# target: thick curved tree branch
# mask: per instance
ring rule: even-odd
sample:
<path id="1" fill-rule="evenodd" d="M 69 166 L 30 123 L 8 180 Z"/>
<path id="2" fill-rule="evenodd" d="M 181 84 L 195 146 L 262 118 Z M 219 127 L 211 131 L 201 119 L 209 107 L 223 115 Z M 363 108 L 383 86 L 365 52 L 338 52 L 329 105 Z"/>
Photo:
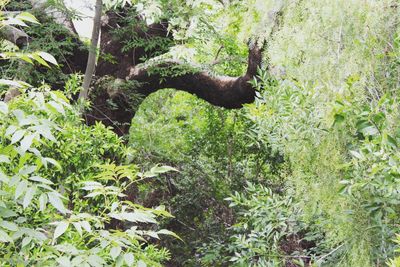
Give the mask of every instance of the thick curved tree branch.
<path id="1" fill-rule="evenodd" d="M 258 67 L 261 67 L 262 55 L 262 49 L 256 45 L 249 50 L 248 65 L 247 71 L 244 75 L 239 77 L 219 76 L 214 76 L 204 71 L 197 71 L 184 64 L 176 62 L 167 62 L 161 63 L 155 66 L 147 66 L 143 67 L 139 66 L 132 68 L 126 79 L 137 81 L 140 85 L 135 89 L 143 95 L 146 96 L 160 89 L 171 88 L 188 92 L 197 96 L 216 106 L 232 109 L 235 108 L 241 108 L 244 104 L 253 102 L 255 97 L 255 90 L 249 82 L 256 76 Z M 174 70 L 178 70 L 178 74 L 168 76 L 160 74 L 166 70 Z M 179 69 L 182 69 L 183 74 L 179 74 Z"/>
<path id="2" fill-rule="evenodd" d="M 112 126 L 115 132 L 120 135 L 124 135 L 128 134 L 131 121 L 135 113 L 135 107 L 130 103 L 129 98 L 132 93 L 136 98 L 138 94 L 143 98 L 158 90 L 166 88 L 173 88 L 179 90 L 188 92 L 201 98 L 216 106 L 232 109 L 241 108 L 244 104 L 253 102 L 255 98 L 255 91 L 250 82 L 255 77 L 258 68 L 261 64 L 262 52 L 262 48 L 255 46 L 249 50 L 248 65 L 247 71 L 244 75 L 239 77 L 219 76 L 214 76 L 207 72 L 201 71 L 186 64 L 175 62 L 163 62 L 158 64 L 148 65 L 145 64 L 131 67 L 129 74 L 124 78 L 133 86 L 125 90 L 112 90 L 113 87 L 119 88 L 118 84 L 124 84 L 122 79 L 116 79 L 117 86 L 109 85 L 99 90 L 100 86 L 92 95 L 92 109 L 85 114 L 87 124 L 93 124 L 97 121 L 101 121 L 108 126 Z M 109 106 L 109 101 L 114 104 Z"/>
<path id="3" fill-rule="evenodd" d="M 240 77 L 216 76 L 206 71 L 202 71 L 198 68 L 184 63 L 166 61 L 153 64 L 143 64 L 143 59 L 164 53 L 174 43 L 168 31 L 168 22 L 164 21 L 148 26 L 144 24 L 140 16 L 136 17 L 126 9 L 107 13 L 102 19 L 101 25 L 100 55 L 96 70 L 96 78 L 91 85 L 93 90 L 89 95 L 93 108 L 85 113 L 87 124 L 91 124 L 101 120 L 106 126 L 113 126 L 115 132 L 121 135 L 128 133 L 130 124 L 138 105 L 132 105 L 132 100 L 141 101 L 138 95 L 145 97 L 158 90 L 166 88 L 172 88 L 193 94 L 214 105 L 230 109 L 241 108 L 244 104 L 254 102 L 256 92 L 250 83 L 256 77 L 258 69 L 262 62 L 262 55 L 265 45 L 251 44 L 249 50 L 247 71 Z M 83 63 L 87 55 L 87 51 L 74 51 L 72 71 L 82 71 L 85 67 Z M 273 25 L 270 37 L 278 28 L 278 18 L 281 14 L 280 10 L 271 15 Z M 141 41 L 166 44 L 160 46 L 156 45 L 151 51 L 140 46 Z M 137 40 L 141 40 L 137 46 L 129 47 Z M 107 83 L 101 83 L 105 79 L 97 77 L 108 77 Z M 117 31 L 124 28 L 123 32 Z"/>

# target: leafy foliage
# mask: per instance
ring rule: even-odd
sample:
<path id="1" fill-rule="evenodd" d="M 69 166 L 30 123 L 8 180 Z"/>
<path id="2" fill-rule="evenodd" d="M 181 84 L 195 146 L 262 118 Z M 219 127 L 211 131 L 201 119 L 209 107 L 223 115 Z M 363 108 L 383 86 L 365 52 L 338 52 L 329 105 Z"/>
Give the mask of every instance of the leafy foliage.
<path id="1" fill-rule="evenodd" d="M 148 245 L 144 248 L 143 244 L 149 237 L 158 239 L 160 234 L 173 234 L 166 230 L 148 230 L 138 228 L 138 223 L 157 224 L 156 217 L 172 216 L 162 207 L 148 209 L 124 199 L 127 188 L 138 181 L 136 170 L 130 165 L 115 165 L 108 161 L 124 151 L 117 137 L 99 124 L 90 128 L 81 126 L 76 112 L 59 92 L 50 92 L 30 91 L 26 96 L 20 97 L 9 104 L 0 101 L 3 115 L 1 121 L 1 147 L 2 217 L 3 227 L 1 231 L 3 251 L 7 253 L 2 255 L 2 259 L 18 264 L 30 265 L 35 264 L 44 265 L 57 263 L 69 266 L 101 266 L 113 262 L 117 265 L 126 264 L 130 266 L 136 264 L 155 266 L 162 260 L 169 257 L 167 251 Z M 118 222 L 131 225 L 115 230 L 110 226 Z M 107 140 L 106 143 L 94 145 L 91 140 Z M 75 135 L 76 142 L 72 141 Z M 166 171 L 162 169 L 158 173 Z"/>
<path id="2" fill-rule="evenodd" d="M 6 262 L 12 266 L 49 265 L 72 266 L 103 266 L 112 264 L 116 266 L 161 266 L 162 261 L 169 258 L 169 252 L 149 243 L 150 239 L 160 239 L 159 235 L 171 235 L 179 238 L 173 232 L 157 228 L 159 217 L 172 217 L 162 205 L 154 209 L 145 208 L 126 199 L 125 191 L 141 180 L 133 164 L 117 165 L 113 162 L 122 160 L 128 151 L 117 136 L 100 124 L 90 127 L 81 125 L 80 114 L 60 91 L 50 91 L 46 86 L 36 89 L 25 83 L 3 80 L 2 84 L 21 87 L 22 94 L 7 103 L 0 100 L 0 111 L 2 115 L 0 121 L 0 181 L 1 185 L 0 214 L 0 242 L 2 263 Z M 30 53 L 7 53 L 2 54 L 5 59 L 21 59 L 31 63 L 31 58 L 48 67 L 47 61 L 53 64 L 58 64 L 51 55 L 44 52 Z M 167 167 L 155 167 L 145 177 L 152 177 L 172 169 Z M 14 20 L 20 20 L 26 17 L 33 21 L 32 16 L 21 15 Z M 78 84 L 73 81 L 67 84 L 70 87 Z"/>
<path id="3" fill-rule="evenodd" d="M 23 94 L 7 103 L 0 102 L 0 219 L 0 255 L 11 265 L 31 265 L 96 266 L 104 265 L 161 266 L 165 263 L 171 266 L 393 266 L 399 266 L 399 130 L 399 110 L 398 99 L 400 42 L 398 25 L 399 11 L 396 1 L 344 1 L 313 0 L 307 1 L 215 0 L 180 1 L 149 0 L 127 1 L 105 1 L 106 7 L 129 13 L 112 34 L 123 43 L 123 53 L 138 49 L 145 51 L 144 61 L 149 64 L 165 57 L 203 65 L 214 73 L 235 76 L 243 74 L 246 67 L 247 46 L 261 44 L 271 33 L 272 19 L 280 9 L 279 28 L 268 41 L 265 62 L 253 84 L 257 91 L 257 100 L 240 110 L 225 110 L 213 107 L 188 94 L 167 90 L 153 94 L 142 103 L 142 98 L 128 92 L 137 84 L 103 77 L 97 80 L 111 92 L 123 92 L 131 106 L 138 107 L 127 146 L 102 124 L 84 126 L 76 109 L 64 95 L 71 96 L 78 91 L 80 77 L 75 74 L 69 80 L 61 72 L 75 47 L 75 40 L 64 38 L 55 42 L 50 36 L 62 34 L 64 29 L 40 16 L 42 27 L 28 14 L 0 21 L 20 27 L 33 22 L 30 33 L 37 42 L 23 51 L 8 43 L 2 43 L 2 88 L 18 87 Z M 147 25 L 168 20 L 170 38 L 154 38 L 136 33 L 135 26 L 146 31 Z M 152 71 L 165 77 L 190 73 L 193 67 L 178 68 L 154 67 Z M 64 94 L 40 85 L 43 80 L 52 82 L 60 79 L 60 89 L 66 82 Z M 48 66 L 56 62 L 41 50 L 54 54 L 61 68 L 48 73 Z M 31 74 L 32 61 L 41 64 L 43 72 Z M 39 89 L 11 79 L 24 76 Z M 99 55 L 104 59 L 118 63 L 109 55 Z"/>

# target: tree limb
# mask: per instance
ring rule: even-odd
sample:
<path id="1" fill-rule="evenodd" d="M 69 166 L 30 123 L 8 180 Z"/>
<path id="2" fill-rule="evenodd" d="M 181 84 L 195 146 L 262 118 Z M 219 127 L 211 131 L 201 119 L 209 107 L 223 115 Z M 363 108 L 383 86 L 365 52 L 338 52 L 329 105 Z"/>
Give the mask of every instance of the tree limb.
<path id="1" fill-rule="evenodd" d="M 248 66 L 247 71 L 244 75 L 239 77 L 219 76 L 214 76 L 204 71 L 197 71 L 194 69 L 190 70 L 190 66 L 176 62 L 163 62 L 154 66 L 136 66 L 132 68 L 126 79 L 138 81 L 139 85 L 136 90 L 143 95 L 146 96 L 158 90 L 166 88 L 172 88 L 188 92 L 201 98 L 214 105 L 232 109 L 237 108 L 241 108 L 244 104 L 253 102 L 255 97 L 255 90 L 250 83 L 257 73 L 257 69 L 261 66 L 262 56 L 262 49 L 256 45 L 249 49 Z M 178 69 L 178 75 L 169 75 L 164 77 L 161 72 L 171 70 Z M 183 69 L 183 74 L 179 74 L 179 69 Z"/>
<path id="2" fill-rule="evenodd" d="M 4 39 L 9 41 L 12 43 L 13 43 L 19 47 L 23 47 L 24 46 L 28 43 L 29 37 L 25 32 L 13 26 L 9 25 L 5 25 L 1 30 L 1 34 Z"/>

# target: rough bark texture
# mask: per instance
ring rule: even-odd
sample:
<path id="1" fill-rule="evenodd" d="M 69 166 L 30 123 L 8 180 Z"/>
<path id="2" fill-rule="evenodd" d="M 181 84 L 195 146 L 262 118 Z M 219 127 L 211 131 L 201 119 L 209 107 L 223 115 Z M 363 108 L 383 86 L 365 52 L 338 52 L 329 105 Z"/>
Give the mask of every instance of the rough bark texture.
<path id="1" fill-rule="evenodd" d="M 145 97 L 158 90 L 166 88 L 172 88 L 193 94 L 205 100 L 214 105 L 230 109 L 241 108 L 244 104 L 253 102 L 255 98 L 255 91 L 250 82 L 255 76 L 262 60 L 262 48 L 254 44 L 249 50 L 248 65 L 246 73 L 241 77 L 216 76 L 183 63 L 170 61 L 151 64 L 142 64 L 141 58 L 146 54 L 143 48 L 136 48 L 126 52 L 122 52 L 123 45 L 114 37 L 112 30 L 120 26 L 118 22 L 119 14 L 111 13 L 102 18 L 102 31 L 100 45 L 100 55 L 112 55 L 114 61 L 100 58 L 95 74 L 100 77 L 107 75 L 127 81 L 135 81 L 134 86 L 130 89 L 135 95 L 139 94 Z M 106 88 L 100 89 L 96 88 L 91 94 L 92 110 L 86 113 L 85 117 L 88 124 L 92 124 L 99 120 L 108 126 L 112 126 L 117 134 L 122 135 L 128 134 L 130 123 L 136 111 L 129 104 L 130 93 L 126 91 L 117 91 Z M 168 22 L 163 22 L 150 25 L 144 30 L 141 26 L 133 30 L 142 38 L 150 38 L 159 37 L 172 38 L 167 34 Z M 178 69 L 178 74 L 168 75 L 172 71 Z M 113 103 L 112 107 L 106 103 Z"/>
<path id="2" fill-rule="evenodd" d="M 26 46 L 29 40 L 29 36 L 23 31 L 15 27 L 7 25 L 1 29 L 1 32 L 0 37 L 4 38 L 4 39 L 9 41 L 15 44 L 20 48 Z"/>
<path id="3" fill-rule="evenodd" d="M 176 76 L 163 77 L 157 70 L 172 69 L 177 66 L 185 68 L 185 65 L 177 62 L 166 62 L 156 66 L 144 67 L 133 67 L 126 79 L 139 82 L 138 92 L 146 96 L 160 89 L 167 88 L 173 88 L 191 93 L 201 98 L 214 105 L 230 109 L 241 108 L 244 104 L 253 102 L 255 97 L 255 91 L 250 82 L 255 76 L 257 72 L 257 68 L 261 63 L 261 54 L 262 50 L 256 46 L 249 50 L 248 69 L 245 75 L 239 77 L 219 76 L 213 76 L 209 73 L 204 71 L 196 71 L 195 69 L 184 74 Z"/>
<path id="4" fill-rule="evenodd" d="M 98 83 L 97 78 L 92 84 L 92 91 L 88 94 L 92 104 L 92 109 L 86 112 L 85 117 L 87 123 L 91 124 L 101 120 L 106 126 L 112 126 L 117 134 L 124 135 L 128 133 L 130 124 L 135 112 L 135 107 L 132 107 L 132 95 L 145 97 L 158 90 L 166 88 L 173 88 L 191 93 L 205 100 L 214 105 L 230 109 L 241 108 L 244 104 L 253 102 L 255 98 L 255 91 L 250 82 L 256 76 L 257 68 L 261 66 L 262 48 L 254 44 L 249 50 L 248 65 L 246 73 L 240 77 L 217 76 L 200 69 L 177 62 L 161 62 L 150 64 L 143 62 L 143 57 L 150 53 L 141 47 L 135 47 L 127 51 L 123 51 L 124 44 L 115 37 L 114 30 L 125 26 L 121 20 L 126 15 L 125 10 L 120 13 L 109 13 L 102 17 L 101 22 L 100 56 L 96 70 L 96 77 L 110 77 L 116 81 L 123 81 L 127 84 L 132 81 L 132 87 L 128 90 L 116 90 L 106 85 Z M 147 40 L 159 40 L 151 38 L 163 38 L 173 41 L 168 32 L 168 22 L 164 21 L 145 27 L 140 26 L 141 17 L 134 17 L 129 19 L 138 21 L 138 26 L 132 26 L 131 30 L 140 38 Z M 82 71 L 88 57 L 88 52 L 84 50 L 78 50 L 74 55 L 69 66 L 70 71 Z M 64 19 L 65 28 L 71 29 L 71 20 Z M 71 35 L 75 32 L 72 28 Z"/>

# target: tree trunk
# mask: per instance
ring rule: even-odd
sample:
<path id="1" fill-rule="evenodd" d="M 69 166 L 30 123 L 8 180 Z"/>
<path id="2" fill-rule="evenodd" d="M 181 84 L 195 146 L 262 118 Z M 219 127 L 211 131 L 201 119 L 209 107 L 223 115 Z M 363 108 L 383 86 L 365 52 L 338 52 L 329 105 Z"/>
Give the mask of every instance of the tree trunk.
<path id="1" fill-rule="evenodd" d="M 180 62 L 162 61 L 150 64 L 142 60 L 148 56 L 147 51 L 141 47 L 135 47 L 127 51 L 123 45 L 123 40 L 115 38 L 114 29 L 126 27 L 131 30 L 125 38 L 131 38 L 130 34 L 149 42 L 157 43 L 157 38 L 169 39 L 173 46 L 173 41 L 168 31 L 168 22 L 164 21 L 150 25 L 144 28 L 139 26 L 142 19 L 140 16 L 130 18 L 130 23 L 137 21 L 137 26 L 125 25 L 126 21 L 122 20 L 129 13 L 125 10 L 109 12 L 102 19 L 102 0 L 97 0 L 96 5 L 90 52 L 75 50 L 73 65 L 71 71 L 83 71 L 82 59 L 86 58 L 82 54 L 89 54 L 86 67 L 83 88 L 78 97 L 86 100 L 89 96 L 92 103 L 91 109 L 84 114 L 87 124 L 93 124 L 97 121 L 101 121 L 107 126 L 111 126 L 118 135 L 128 134 L 131 121 L 138 105 L 133 105 L 131 100 L 139 95 L 145 97 L 158 90 L 166 88 L 172 88 L 193 94 L 214 105 L 230 109 L 241 108 L 244 104 L 254 102 L 256 92 L 250 82 L 257 76 L 257 70 L 261 65 L 262 59 L 263 45 L 252 44 L 249 48 L 248 64 L 246 73 L 238 77 L 216 76 L 198 67 L 191 66 Z M 270 38 L 278 28 L 281 11 L 274 13 Z M 106 76 L 111 82 L 102 85 L 96 78 L 96 82 L 91 82 L 95 70 L 98 77 L 103 81 Z M 96 68 L 96 50 L 98 43 L 101 28 L 100 51 L 100 57 Z M 71 23 L 64 20 L 63 25 L 69 28 Z M 90 84 L 94 90 L 88 97 Z M 163 54 L 164 50 L 154 51 Z M 74 39 L 79 42 L 78 38 Z"/>
<path id="2" fill-rule="evenodd" d="M 101 23 L 102 4 L 102 0 L 96 0 L 95 13 L 92 32 L 91 41 L 91 46 L 89 50 L 89 55 L 86 69 L 83 83 L 83 87 L 79 95 L 79 99 L 87 99 L 89 91 L 90 84 L 95 70 L 97 51 L 97 47 L 99 39 Z"/>

